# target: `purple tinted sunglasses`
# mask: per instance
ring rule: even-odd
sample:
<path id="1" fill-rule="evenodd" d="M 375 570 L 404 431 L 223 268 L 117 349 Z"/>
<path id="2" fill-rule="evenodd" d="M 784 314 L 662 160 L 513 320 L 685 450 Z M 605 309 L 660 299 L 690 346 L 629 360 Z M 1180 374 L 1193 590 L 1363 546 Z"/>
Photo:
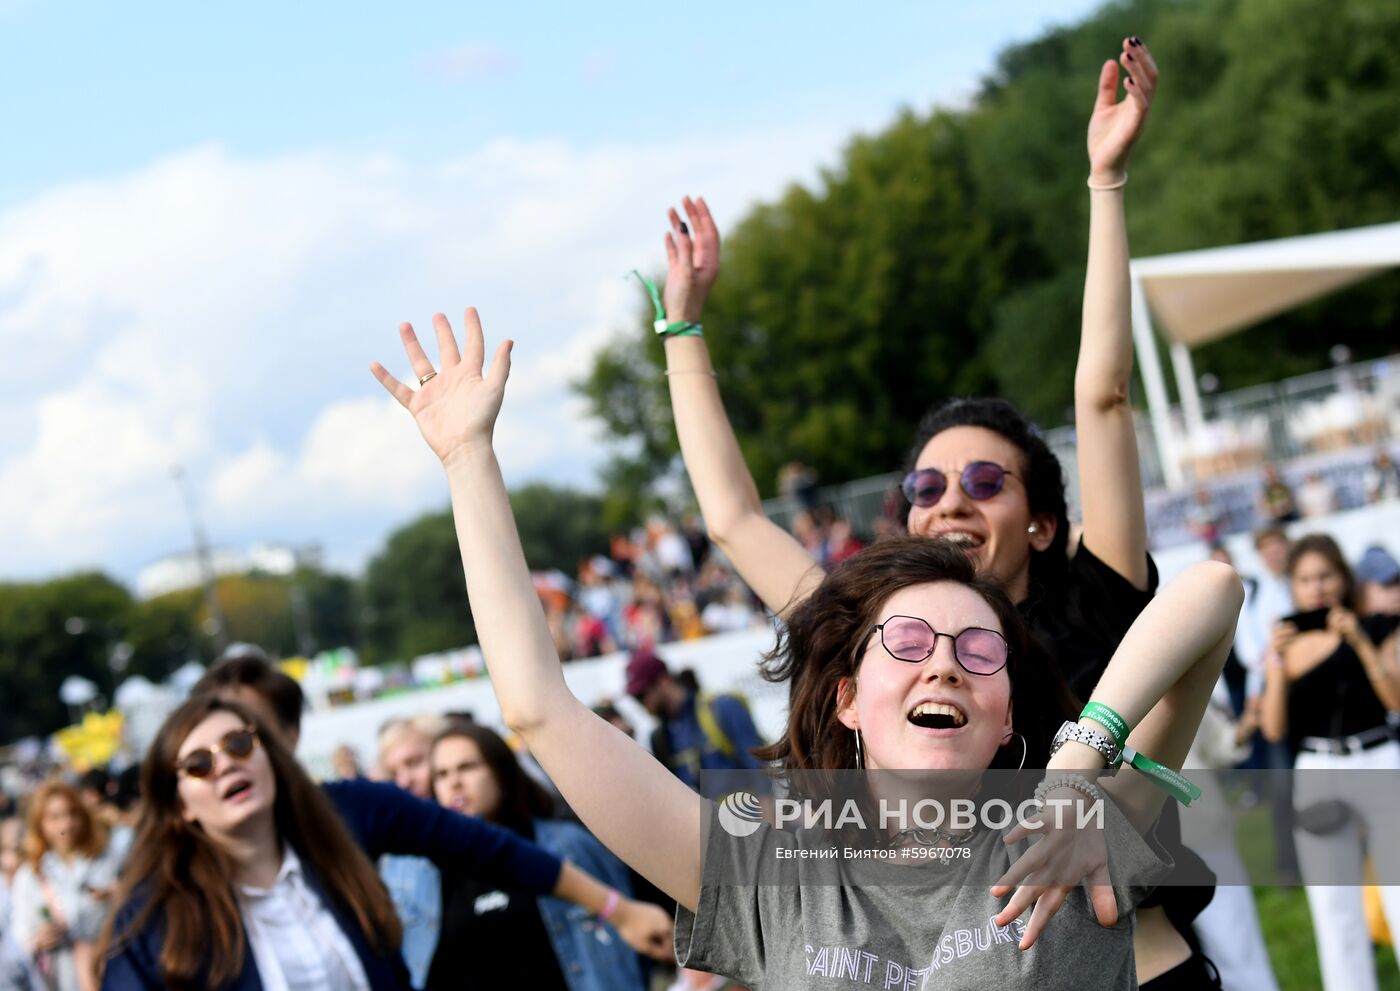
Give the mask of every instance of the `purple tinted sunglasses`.
<path id="1" fill-rule="evenodd" d="M 976 461 L 967 465 L 960 474 L 960 482 L 963 492 L 971 499 L 979 501 L 991 498 L 1001 491 L 1006 477 L 1015 473 L 993 462 L 985 461 Z M 941 470 L 931 468 L 913 471 L 906 476 L 902 483 L 902 492 L 911 505 L 930 509 L 939 502 L 947 490 L 948 478 Z"/>

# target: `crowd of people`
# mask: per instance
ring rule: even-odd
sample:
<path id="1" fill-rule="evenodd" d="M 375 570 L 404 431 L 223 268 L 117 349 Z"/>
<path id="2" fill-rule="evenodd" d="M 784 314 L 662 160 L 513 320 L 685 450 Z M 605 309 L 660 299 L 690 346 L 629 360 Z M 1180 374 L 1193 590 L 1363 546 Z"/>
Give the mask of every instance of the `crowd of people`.
<path id="1" fill-rule="evenodd" d="M 1400 500 L 1400 469 L 1385 446 L 1375 450 L 1359 471 L 1351 471 L 1344 481 L 1331 480 L 1324 472 L 1315 468 L 1299 472 L 1296 483 L 1291 483 L 1276 464 L 1265 465 L 1250 503 L 1236 506 L 1218 490 L 1205 485 L 1197 487 L 1186 513 L 1186 524 L 1192 536 L 1208 545 L 1214 545 L 1231 533 L 1250 531 L 1264 525 L 1285 525 L 1308 519 L 1316 520 L 1342 510 Z"/>
<path id="2" fill-rule="evenodd" d="M 544 607 L 555 647 L 562 661 L 590 658 L 615 652 L 745 629 L 765 620 L 756 600 L 719 554 L 715 554 L 709 538 L 692 513 L 678 527 L 658 516 L 631 534 L 614 534 L 608 555 L 596 555 L 581 562 L 573 579 L 558 572 L 535 575 L 535 586 Z"/>
<path id="3" fill-rule="evenodd" d="M 447 475 L 472 614 L 504 726 L 488 728 L 460 714 L 425 713 L 382 726 L 372 772 L 316 784 L 295 758 L 304 701 L 300 686 L 254 649 L 222 658 L 166 720 L 142 761 L 135 793 L 50 780 L 26 795 L 23 817 L 0 824 L 5 868 L 0 989 L 112 989 L 649 988 L 657 961 L 675 962 L 683 988 L 910 987 L 1267 988 L 1273 975 L 1203 920 L 1216 894 L 1210 870 L 1180 837 L 1198 788 L 1180 772 L 1235 655 L 1238 717 L 1301 768 L 1400 770 L 1390 713 L 1400 708 L 1395 560 L 1380 546 L 1351 568 L 1327 536 L 1261 532 L 1257 543 L 1269 573 L 1247 583 L 1226 563 L 1202 561 L 1162 588 L 1149 550 L 1129 388 L 1132 356 L 1124 186 L 1159 76 L 1148 46 L 1131 36 L 1102 68 L 1088 132 L 1090 231 L 1075 398 L 1082 519 L 1072 541 L 1063 469 L 1031 421 L 1005 399 L 953 399 L 934 405 L 910 441 L 898 529 L 864 547 L 816 505 L 794 535 L 766 518 L 722 402 L 701 323 L 706 296 L 719 274 L 720 237 L 703 199 L 670 212 L 665 293 L 655 299 L 680 450 L 707 528 L 655 526 L 580 568 L 577 583 L 543 584 L 527 569 L 492 440 L 512 366 L 509 341 L 489 360 L 477 312 L 467 309 L 463 337 L 439 314 L 435 363 L 406 323 L 400 333 L 417 389 L 374 364 L 374 375 L 408 411 Z M 905 798 L 914 772 L 936 772 L 939 799 L 973 802 L 987 772 L 1004 771 L 1032 823 L 905 828 L 881 823 L 860 848 L 905 856 L 897 883 L 802 855 L 833 839 L 831 828 L 781 829 L 757 796 L 854 771 L 867 805 Z M 673 671 L 664 658 L 666 641 L 753 621 L 751 594 L 782 622 L 761 675 L 788 688 L 787 727 L 763 741 L 741 696 L 703 691 L 704 672 Z M 1306 884 L 1316 865 L 1395 857 L 1375 807 L 1300 787 L 1293 806 L 1298 868 Z M 1308 884 L 1327 989 L 1375 987 L 1356 885 Z M 644 744 L 616 709 L 576 698 L 559 661 L 628 648 L 624 689 L 658 721 Z M 1055 805 L 1100 816 L 1096 835 L 1050 820 Z M 786 883 L 763 883 L 759 862 L 799 860 Z M 718 773 L 754 776 L 716 802 L 707 779 Z M 1400 887 L 1382 888 L 1391 925 L 1400 930 Z M 811 471 L 791 471 L 795 494 L 812 489 Z"/>

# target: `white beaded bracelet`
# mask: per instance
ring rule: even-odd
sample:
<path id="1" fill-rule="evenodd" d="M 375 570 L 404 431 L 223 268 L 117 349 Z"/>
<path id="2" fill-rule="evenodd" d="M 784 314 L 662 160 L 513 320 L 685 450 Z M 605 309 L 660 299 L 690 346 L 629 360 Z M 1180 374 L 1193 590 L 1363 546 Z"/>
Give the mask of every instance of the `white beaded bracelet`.
<path id="1" fill-rule="evenodd" d="M 1100 801 L 1103 797 L 1103 793 L 1097 785 L 1084 776 L 1077 774 L 1065 773 L 1043 779 L 1036 787 L 1034 791 L 1034 797 L 1041 805 L 1045 804 L 1046 796 L 1050 792 L 1060 788 L 1066 788 L 1077 791 L 1094 801 Z"/>

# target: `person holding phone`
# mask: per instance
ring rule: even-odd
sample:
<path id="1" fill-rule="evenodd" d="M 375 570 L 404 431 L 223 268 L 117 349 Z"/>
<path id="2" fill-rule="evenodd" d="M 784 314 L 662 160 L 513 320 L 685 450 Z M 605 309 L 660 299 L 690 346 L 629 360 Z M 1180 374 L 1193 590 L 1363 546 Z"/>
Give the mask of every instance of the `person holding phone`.
<path id="1" fill-rule="evenodd" d="M 1354 610 L 1356 590 L 1354 576 L 1336 542 L 1330 536 L 1315 534 L 1302 537 L 1290 549 L 1286 568 L 1296 612 L 1274 625 L 1267 661 L 1260 727 L 1269 741 L 1287 741 L 1297 754 L 1297 770 L 1400 769 L 1400 747 L 1387 715 L 1400 709 L 1400 666 L 1396 662 L 1397 617 L 1358 618 Z M 1314 926 L 1324 984 L 1327 989 L 1375 989 L 1376 977 L 1360 887 L 1339 883 L 1339 869 L 1359 878 L 1365 834 L 1380 838 L 1394 829 L 1383 790 L 1347 787 L 1346 775 L 1303 774 L 1295 784 L 1296 844 Z M 1389 878 L 1400 872 L 1400 851 L 1391 843 L 1371 843 L 1370 851 Z M 1381 888 L 1386 915 L 1394 932 L 1400 924 L 1400 885 Z"/>

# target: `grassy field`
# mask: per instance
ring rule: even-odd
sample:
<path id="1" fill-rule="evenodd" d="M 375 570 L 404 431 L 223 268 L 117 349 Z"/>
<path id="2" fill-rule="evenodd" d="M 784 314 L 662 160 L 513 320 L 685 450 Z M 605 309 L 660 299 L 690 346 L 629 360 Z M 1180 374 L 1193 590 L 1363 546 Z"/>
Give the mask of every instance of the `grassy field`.
<path id="1" fill-rule="evenodd" d="M 1302 888 L 1271 888 L 1255 888 L 1256 902 L 1271 960 L 1282 991 L 1318 991 L 1322 987 L 1310 916 Z M 1390 947 L 1382 947 L 1377 949 L 1377 964 L 1381 990 L 1386 991 L 1400 991 L 1400 970 Z"/>
<path id="2" fill-rule="evenodd" d="M 1268 886 L 1254 888 L 1256 903 L 1271 962 L 1282 991 L 1320 991 L 1322 986 L 1310 914 L 1303 890 L 1299 887 Z M 1273 845 L 1266 812 L 1262 807 L 1240 814 L 1237 843 L 1251 877 L 1267 876 L 1273 860 Z M 1400 968 L 1390 947 L 1378 947 L 1376 957 L 1381 991 L 1400 991 Z"/>

